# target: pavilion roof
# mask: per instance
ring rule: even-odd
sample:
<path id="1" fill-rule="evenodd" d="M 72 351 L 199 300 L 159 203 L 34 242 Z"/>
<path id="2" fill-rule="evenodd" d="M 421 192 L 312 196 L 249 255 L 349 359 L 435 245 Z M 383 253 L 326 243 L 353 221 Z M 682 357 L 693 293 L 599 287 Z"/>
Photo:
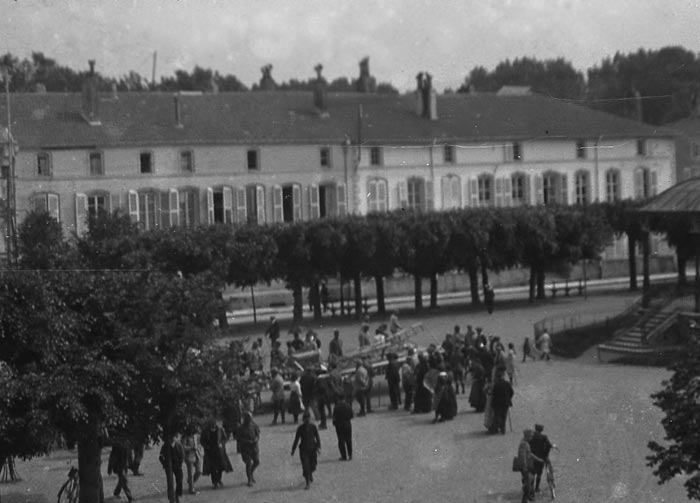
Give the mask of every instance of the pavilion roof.
<path id="1" fill-rule="evenodd" d="M 700 177 L 695 177 L 681 182 L 671 187 L 659 194 L 651 200 L 644 206 L 638 209 L 637 212 L 647 214 L 696 214 L 700 215 Z"/>

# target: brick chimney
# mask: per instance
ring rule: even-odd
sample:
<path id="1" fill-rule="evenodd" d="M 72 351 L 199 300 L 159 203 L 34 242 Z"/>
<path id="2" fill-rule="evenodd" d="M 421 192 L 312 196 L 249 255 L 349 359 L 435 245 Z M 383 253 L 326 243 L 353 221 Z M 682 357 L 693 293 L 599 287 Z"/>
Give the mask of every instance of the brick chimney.
<path id="1" fill-rule="evenodd" d="M 361 60 L 359 64 L 360 68 L 360 74 L 358 79 L 356 83 L 356 88 L 357 92 L 362 93 L 374 93 L 376 90 L 376 79 L 370 75 L 369 64 L 369 57 L 366 57 Z"/>
<path id="2" fill-rule="evenodd" d="M 327 103 L 327 83 L 325 79 L 321 74 L 323 67 L 320 63 L 313 68 L 317 72 L 317 77 L 314 84 L 313 98 L 315 107 L 322 117 L 328 116 Z"/>
<path id="3" fill-rule="evenodd" d="M 271 73 L 273 66 L 272 64 L 267 64 L 261 68 L 262 76 L 259 83 L 258 90 L 265 91 L 273 91 L 277 89 L 277 85 L 273 78 L 272 79 Z"/>
<path id="4" fill-rule="evenodd" d="M 82 87 L 82 112 L 83 116 L 90 125 L 101 125 L 99 114 L 99 95 L 97 79 L 94 69 L 95 65 L 95 60 L 89 60 L 90 69 L 87 78 Z"/>

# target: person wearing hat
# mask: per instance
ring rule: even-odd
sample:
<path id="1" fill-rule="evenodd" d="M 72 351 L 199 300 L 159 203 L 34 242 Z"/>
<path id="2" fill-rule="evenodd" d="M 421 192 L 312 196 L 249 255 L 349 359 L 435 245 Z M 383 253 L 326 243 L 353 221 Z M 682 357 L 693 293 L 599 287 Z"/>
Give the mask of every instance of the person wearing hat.
<path id="1" fill-rule="evenodd" d="M 521 502 L 526 503 L 534 500 L 534 492 L 532 483 L 533 479 L 532 477 L 534 470 L 534 462 L 539 460 L 543 462 L 543 460 L 532 453 L 530 444 L 534 431 L 528 428 L 523 431 L 523 437 L 520 442 L 518 449 L 517 461 L 517 465 L 521 474 L 522 489 L 523 493 Z"/>
<path id="2" fill-rule="evenodd" d="M 271 375 L 270 388 L 272 395 L 273 417 L 272 425 L 277 425 L 278 416 L 281 416 L 281 422 L 285 424 L 285 403 L 284 380 L 277 368 L 271 368 Z"/>
<path id="3" fill-rule="evenodd" d="M 535 492 L 539 492 L 540 483 L 544 466 L 544 462 L 548 459 L 549 454 L 553 446 L 548 437 L 543 432 L 544 427 L 540 424 L 535 424 L 535 430 L 530 441 L 530 446 L 533 454 L 542 460 L 540 461 L 534 461 L 534 488 Z"/>
<path id="4" fill-rule="evenodd" d="M 274 345 L 274 342 L 278 340 L 280 336 L 280 329 L 279 324 L 275 316 L 270 316 L 270 324 L 266 330 L 265 335 L 267 337 L 269 337 L 271 345 Z"/>
<path id="5" fill-rule="evenodd" d="M 304 489 L 309 489 L 311 481 L 313 483 L 313 473 L 316 469 L 318 455 L 321 449 L 321 444 L 319 432 L 315 424 L 311 423 L 310 418 L 310 413 L 307 409 L 303 414 L 303 423 L 297 428 L 291 452 L 292 457 L 299 446 L 299 455 L 302 466 L 303 474 L 306 484 Z"/>
<path id="6" fill-rule="evenodd" d="M 334 407 L 332 419 L 336 432 L 341 461 L 352 460 L 353 451 L 352 446 L 352 426 L 351 421 L 354 416 L 352 407 L 345 397 L 340 397 Z"/>
<path id="7" fill-rule="evenodd" d="M 360 405 L 360 411 L 358 416 L 365 416 L 366 412 L 371 412 L 371 406 L 369 392 L 370 394 L 370 378 L 368 370 L 363 364 L 361 360 L 357 360 L 356 365 L 356 370 L 354 376 L 354 393 L 356 398 Z"/>
<path id="8" fill-rule="evenodd" d="M 389 410 L 397 410 L 401 404 L 400 391 L 400 384 L 401 380 L 398 359 L 398 355 L 391 351 L 387 356 L 388 363 L 385 368 L 385 377 L 387 381 L 390 399 L 390 403 Z"/>
<path id="9" fill-rule="evenodd" d="M 255 483 L 254 472 L 260 463 L 259 458 L 259 444 L 260 430 L 258 425 L 253 421 L 253 417 L 251 411 L 246 411 L 243 416 L 243 421 L 238 428 L 236 433 L 237 449 L 241 456 L 246 468 L 247 485 L 251 486 Z"/>
<path id="10" fill-rule="evenodd" d="M 360 348 L 366 347 L 371 345 L 371 340 L 369 334 L 370 324 L 364 321 L 360 329 L 358 336 L 358 344 Z"/>

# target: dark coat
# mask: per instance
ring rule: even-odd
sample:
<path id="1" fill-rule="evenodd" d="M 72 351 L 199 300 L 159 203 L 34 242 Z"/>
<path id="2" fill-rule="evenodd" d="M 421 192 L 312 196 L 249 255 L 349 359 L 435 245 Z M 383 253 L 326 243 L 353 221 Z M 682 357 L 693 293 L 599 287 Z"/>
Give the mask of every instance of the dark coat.
<path id="1" fill-rule="evenodd" d="M 349 424 L 354 416 L 352 406 L 345 401 L 340 399 L 335 406 L 333 413 L 333 424 L 337 427 Z"/>
<path id="2" fill-rule="evenodd" d="M 228 473 L 233 470 L 230 460 L 227 454 L 225 445 L 227 437 L 222 427 L 213 426 L 203 432 L 200 439 L 200 443 L 204 450 L 203 475 L 208 475 L 214 471 L 220 470 Z"/>
<path id="3" fill-rule="evenodd" d="M 133 462 L 133 454 L 127 443 L 122 441 L 118 441 L 113 444 L 108 461 L 108 466 L 107 468 L 108 474 L 126 472 Z"/>
<path id="4" fill-rule="evenodd" d="M 493 386 L 492 397 L 492 407 L 495 409 L 501 409 L 501 410 L 509 408 L 512 404 L 511 398 L 512 399 L 514 392 L 510 383 L 504 379 L 501 378 L 496 380 Z"/>

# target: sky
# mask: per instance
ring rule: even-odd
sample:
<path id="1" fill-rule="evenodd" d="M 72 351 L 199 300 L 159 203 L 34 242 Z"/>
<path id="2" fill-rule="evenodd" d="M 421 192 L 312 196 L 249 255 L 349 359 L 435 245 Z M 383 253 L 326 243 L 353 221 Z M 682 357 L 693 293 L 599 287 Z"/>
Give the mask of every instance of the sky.
<path id="1" fill-rule="evenodd" d="M 88 59 L 95 59 L 98 72 L 116 78 L 133 70 L 150 80 L 156 52 L 156 79 L 180 69 L 191 71 L 195 65 L 235 75 L 249 88 L 260 79 L 262 65 L 273 64 L 272 75 L 277 82 L 314 77 L 314 65 L 322 63 L 327 81 L 340 77 L 357 78 L 361 59 L 369 56 L 371 73 L 379 82 L 389 82 L 402 91 L 413 90 L 417 72 L 426 71 L 433 75 L 433 84 L 439 91 L 458 88 L 473 67 L 482 65 L 491 71 L 499 62 L 524 56 L 546 59 L 562 57 L 583 72 L 616 53 L 678 45 L 695 52 L 700 51 L 700 0 L 250 0 L 4 0 L 0 20 L 0 53 L 9 52 L 23 59 L 38 51 L 76 70 L 88 68 Z"/>

